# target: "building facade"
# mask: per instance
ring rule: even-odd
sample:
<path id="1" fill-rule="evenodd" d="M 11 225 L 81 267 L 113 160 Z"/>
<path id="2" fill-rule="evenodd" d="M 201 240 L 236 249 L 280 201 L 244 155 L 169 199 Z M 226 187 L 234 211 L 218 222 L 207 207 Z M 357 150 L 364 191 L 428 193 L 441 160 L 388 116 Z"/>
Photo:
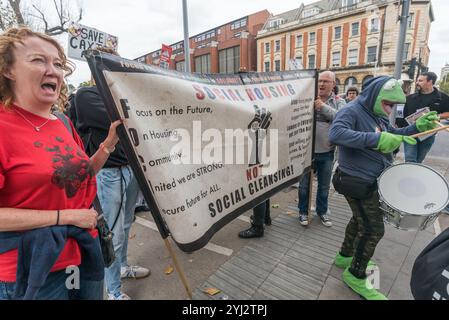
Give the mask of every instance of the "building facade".
<path id="1" fill-rule="evenodd" d="M 443 81 L 447 81 L 448 80 L 449 70 L 449 65 L 447 62 L 444 67 L 441 69 L 441 73 L 440 78 L 439 80 Z"/>
<path id="2" fill-rule="evenodd" d="M 395 63 L 400 24 L 398 18 L 401 12 L 399 1 L 389 0 L 323 0 L 307 5 L 302 5 L 298 8 L 269 18 L 257 37 L 257 49 L 258 71 L 281 71 L 295 68 L 316 69 L 329 69 L 335 71 L 340 93 L 344 93 L 349 86 L 356 86 L 360 89 L 363 83 L 369 78 L 380 75 L 393 75 Z M 410 65 L 416 65 L 424 70 L 428 64 L 430 52 L 428 43 L 431 24 L 434 20 L 431 1 L 411 1 L 410 13 L 407 24 L 407 33 L 403 55 L 404 71 L 406 75 Z"/>
<path id="3" fill-rule="evenodd" d="M 201 33 L 189 38 L 190 48 L 190 56 L 191 72 L 208 73 L 236 73 L 240 71 L 257 71 L 257 58 L 256 37 L 258 32 L 264 25 L 270 14 L 266 9 L 259 12 L 243 17 Z M 173 51 L 169 68 L 184 71 L 185 66 L 184 47 L 184 42 L 180 41 L 171 45 Z M 135 59 L 140 62 L 151 64 L 159 65 L 161 50 L 157 50 Z"/>

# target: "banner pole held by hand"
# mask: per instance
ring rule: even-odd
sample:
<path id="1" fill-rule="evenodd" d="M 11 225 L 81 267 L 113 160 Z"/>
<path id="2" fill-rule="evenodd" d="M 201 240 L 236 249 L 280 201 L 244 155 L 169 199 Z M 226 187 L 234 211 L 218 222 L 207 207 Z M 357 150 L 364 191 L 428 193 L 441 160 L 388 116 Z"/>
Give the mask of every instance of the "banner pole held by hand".
<path id="1" fill-rule="evenodd" d="M 174 266 L 178 273 L 184 286 L 188 296 L 192 301 L 192 292 L 189 286 L 182 270 L 179 264 L 178 263 L 176 256 L 168 239 L 169 238 L 165 238 L 164 241 L 168 251 L 173 261 Z"/>

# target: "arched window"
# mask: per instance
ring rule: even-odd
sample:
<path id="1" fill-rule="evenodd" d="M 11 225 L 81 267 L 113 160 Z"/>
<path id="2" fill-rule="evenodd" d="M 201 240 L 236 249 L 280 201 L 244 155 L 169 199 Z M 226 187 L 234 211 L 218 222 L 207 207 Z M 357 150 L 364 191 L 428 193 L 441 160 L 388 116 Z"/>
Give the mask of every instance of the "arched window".
<path id="1" fill-rule="evenodd" d="M 364 77 L 362 81 L 362 88 L 364 87 L 366 82 L 370 79 L 374 77 L 373 75 L 368 75 Z"/>
<path id="2" fill-rule="evenodd" d="M 353 86 L 357 86 L 357 79 L 354 77 L 348 77 L 345 82 L 344 92 L 346 92 L 349 87 Z"/>
<path id="3" fill-rule="evenodd" d="M 342 93 L 342 90 L 341 83 L 340 79 L 337 78 L 335 79 L 336 83 L 336 87 L 338 88 L 338 92 L 341 93 Z"/>

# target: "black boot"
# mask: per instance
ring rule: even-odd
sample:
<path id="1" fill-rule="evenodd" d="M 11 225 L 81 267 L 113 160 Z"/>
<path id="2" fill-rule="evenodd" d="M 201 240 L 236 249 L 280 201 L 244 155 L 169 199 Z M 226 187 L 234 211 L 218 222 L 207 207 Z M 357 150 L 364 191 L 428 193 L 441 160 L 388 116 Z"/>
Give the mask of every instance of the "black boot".
<path id="1" fill-rule="evenodd" d="M 261 226 L 251 225 L 251 226 L 249 229 L 239 232 L 238 236 L 241 238 L 254 238 L 263 237 L 264 233 L 264 229 L 263 226 Z"/>
<path id="2" fill-rule="evenodd" d="M 270 226 L 271 224 L 271 217 L 270 210 L 271 208 L 270 203 L 270 199 L 268 199 L 265 204 L 266 204 L 265 218 L 264 221 L 265 225 Z"/>
<path id="3" fill-rule="evenodd" d="M 271 224 L 272 223 L 270 214 L 269 213 L 265 215 L 265 219 L 264 221 L 265 225 L 270 226 Z"/>
<path id="4" fill-rule="evenodd" d="M 264 222 L 265 225 L 270 226 L 272 221 L 271 222 L 271 217 L 269 213 L 265 215 Z M 250 217 L 250 221 L 253 225 L 254 218 L 252 214 Z"/>

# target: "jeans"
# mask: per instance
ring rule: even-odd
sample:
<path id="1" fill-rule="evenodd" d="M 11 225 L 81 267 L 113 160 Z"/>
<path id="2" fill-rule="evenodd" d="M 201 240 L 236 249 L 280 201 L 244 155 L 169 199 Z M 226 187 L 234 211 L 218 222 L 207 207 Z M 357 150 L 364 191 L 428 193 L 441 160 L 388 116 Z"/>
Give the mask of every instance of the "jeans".
<path id="1" fill-rule="evenodd" d="M 334 158 L 334 151 L 323 153 L 315 153 L 314 168 L 316 172 L 318 183 L 316 199 L 316 213 L 321 216 L 327 213 L 328 209 L 328 198 Z M 304 215 L 308 213 L 309 199 L 309 188 L 310 176 L 309 174 L 305 174 L 300 182 L 300 187 L 298 191 L 299 204 L 298 205 L 299 213 Z"/>
<path id="2" fill-rule="evenodd" d="M 103 300 L 103 281 L 91 281 L 80 279 L 79 285 L 79 289 L 68 289 L 66 283 L 66 279 L 69 285 L 74 283 L 73 278 L 73 273 L 71 272 L 66 273 L 66 270 L 59 271 L 50 273 L 47 279 L 37 296 L 37 300 Z M 15 283 L 10 283 L 0 282 L 0 300 L 12 300 L 15 289 Z M 70 280 L 66 278 L 71 277 Z"/>
<path id="3" fill-rule="evenodd" d="M 134 212 L 139 191 L 139 186 L 130 166 L 124 166 L 117 168 L 103 168 L 97 175 L 98 196 L 104 213 L 105 219 L 114 235 L 113 241 L 116 258 L 114 262 L 109 268 L 105 269 L 105 276 L 106 288 L 108 293 L 117 296 L 121 293 L 121 267 L 127 265 L 127 253 L 129 233 L 134 217 Z M 115 220 L 116 222 L 114 228 L 112 229 Z"/>
<path id="4" fill-rule="evenodd" d="M 430 150 L 435 141 L 435 135 L 432 136 L 422 141 L 417 140 L 417 144 L 416 145 L 412 145 L 405 143 L 404 142 L 404 147 L 405 161 L 408 162 L 422 163 L 424 160 L 427 154 Z"/>

